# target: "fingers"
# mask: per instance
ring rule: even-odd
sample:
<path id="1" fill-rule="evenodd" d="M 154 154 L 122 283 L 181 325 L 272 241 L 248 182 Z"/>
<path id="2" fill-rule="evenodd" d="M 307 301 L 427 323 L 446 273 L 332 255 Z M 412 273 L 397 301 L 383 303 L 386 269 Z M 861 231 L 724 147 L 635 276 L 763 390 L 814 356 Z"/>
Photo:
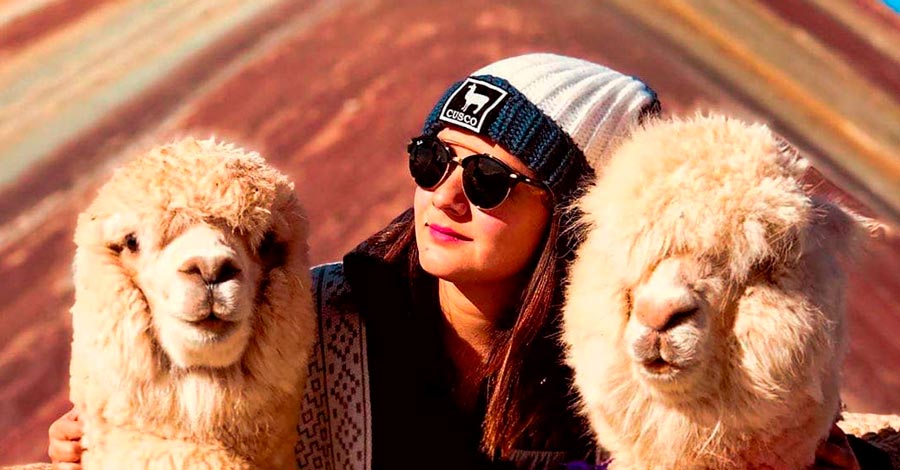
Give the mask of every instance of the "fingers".
<path id="1" fill-rule="evenodd" d="M 73 409 L 68 412 L 52 423 L 48 431 L 48 434 L 51 441 L 56 440 L 70 441 L 80 439 L 83 434 L 83 424 L 79 419 L 79 414 Z"/>
<path id="2" fill-rule="evenodd" d="M 83 434 L 83 424 L 79 419 L 78 411 L 73 408 L 51 424 L 48 430 L 48 454 L 51 460 L 55 464 L 54 468 L 67 469 L 80 468 L 80 464 L 74 467 L 68 464 L 79 464 L 83 450 L 80 440 Z"/>
<path id="3" fill-rule="evenodd" d="M 48 449 L 48 454 L 51 460 L 54 464 L 59 463 L 79 463 L 80 461 L 83 450 L 79 441 L 75 440 L 75 441 L 51 440 Z"/>
<path id="4" fill-rule="evenodd" d="M 74 407 L 62 416 L 67 417 L 74 421 L 79 421 L 80 419 L 80 413 L 79 409 L 75 406 L 72 406 Z"/>

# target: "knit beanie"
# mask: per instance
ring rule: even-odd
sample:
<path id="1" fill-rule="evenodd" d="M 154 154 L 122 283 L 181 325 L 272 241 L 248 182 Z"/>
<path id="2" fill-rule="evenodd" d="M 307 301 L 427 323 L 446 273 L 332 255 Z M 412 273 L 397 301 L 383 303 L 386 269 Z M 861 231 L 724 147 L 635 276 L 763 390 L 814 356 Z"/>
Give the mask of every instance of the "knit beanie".
<path id="1" fill-rule="evenodd" d="M 489 138 L 520 159 L 550 188 L 558 201 L 565 201 L 574 196 L 582 179 L 593 176 L 593 170 L 604 163 L 617 140 L 623 138 L 644 115 L 658 113 L 660 106 L 654 91 L 638 79 L 585 60 L 547 53 L 534 53 L 504 59 L 486 66 L 474 72 L 467 78 L 452 85 L 437 102 L 424 124 L 424 134 L 433 136 L 448 124 L 459 126 Z"/>

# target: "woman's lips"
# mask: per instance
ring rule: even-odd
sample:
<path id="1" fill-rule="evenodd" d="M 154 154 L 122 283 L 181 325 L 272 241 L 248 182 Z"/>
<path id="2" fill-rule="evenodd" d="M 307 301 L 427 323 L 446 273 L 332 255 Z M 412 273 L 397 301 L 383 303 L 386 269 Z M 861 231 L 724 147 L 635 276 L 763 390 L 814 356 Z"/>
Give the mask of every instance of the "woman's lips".
<path id="1" fill-rule="evenodd" d="M 447 227 L 445 227 L 435 224 L 426 224 L 432 237 L 438 241 L 447 242 L 452 242 L 471 241 L 472 239 L 464 236 Z"/>

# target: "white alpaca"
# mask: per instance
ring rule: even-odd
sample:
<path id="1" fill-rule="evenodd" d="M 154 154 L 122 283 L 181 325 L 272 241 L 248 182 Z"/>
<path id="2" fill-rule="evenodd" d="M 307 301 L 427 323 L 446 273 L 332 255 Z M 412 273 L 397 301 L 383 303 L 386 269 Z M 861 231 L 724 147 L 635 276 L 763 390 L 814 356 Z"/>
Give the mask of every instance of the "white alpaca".
<path id="1" fill-rule="evenodd" d="M 477 114 L 489 100 L 488 96 L 476 93 L 476 84 L 471 84 L 467 87 L 467 91 L 464 97 L 465 97 L 466 102 L 462 110 L 464 113 L 472 105 L 476 106 L 473 114 Z"/>
<path id="2" fill-rule="evenodd" d="M 150 151 L 117 171 L 79 220 L 76 232 L 75 289 L 71 375 L 71 400 L 83 410 L 85 452 L 82 458 L 84 469 L 295 469 L 293 452 L 301 393 L 315 329 L 311 303 L 304 218 L 289 181 L 256 155 L 219 142 L 186 140 Z"/>
<path id="3" fill-rule="evenodd" d="M 845 276 L 836 259 L 839 253 L 851 251 L 867 233 L 858 219 L 834 204 L 807 196 L 799 180 L 806 165 L 765 127 L 720 117 L 654 122 L 639 130 L 615 153 L 596 185 L 580 200 L 587 236 L 572 267 L 564 315 L 564 336 L 577 387 L 599 444 L 613 455 L 613 469 L 749 469 L 798 470 L 812 463 L 817 443 L 825 437 L 838 411 L 839 372 L 846 348 L 844 301 Z"/>

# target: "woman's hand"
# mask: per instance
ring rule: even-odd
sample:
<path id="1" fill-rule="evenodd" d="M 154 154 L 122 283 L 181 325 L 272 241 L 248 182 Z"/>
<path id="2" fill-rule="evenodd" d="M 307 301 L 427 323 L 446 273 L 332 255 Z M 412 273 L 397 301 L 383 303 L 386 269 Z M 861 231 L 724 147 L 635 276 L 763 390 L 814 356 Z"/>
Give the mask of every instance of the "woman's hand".
<path id="1" fill-rule="evenodd" d="M 860 466 L 845 434 L 835 423 L 832 427 L 827 440 L 821 442 L 816 451 L 816 461 L 810 470 L 834 470 L 838 469 L 851 470 L 860 470 Z"/>
<path id="2" fill-rule="evenodd" d="M 83 424 L 79 419 L 78 409 L 73 408 L 51 424 L 48 431 L 49 439 L 48 453 L 55 470 L 81 470 L 80 460 L 83 451 L 80 440 L 83 434 Z"/>

